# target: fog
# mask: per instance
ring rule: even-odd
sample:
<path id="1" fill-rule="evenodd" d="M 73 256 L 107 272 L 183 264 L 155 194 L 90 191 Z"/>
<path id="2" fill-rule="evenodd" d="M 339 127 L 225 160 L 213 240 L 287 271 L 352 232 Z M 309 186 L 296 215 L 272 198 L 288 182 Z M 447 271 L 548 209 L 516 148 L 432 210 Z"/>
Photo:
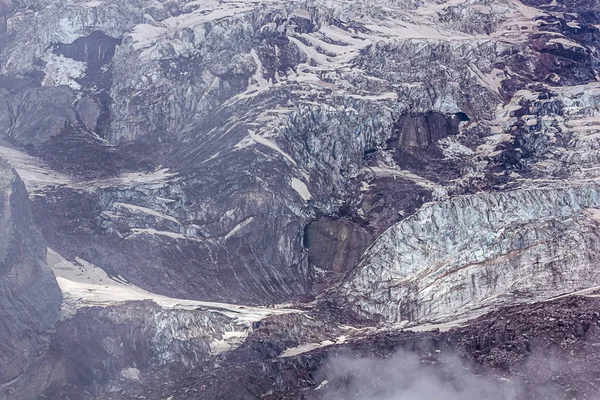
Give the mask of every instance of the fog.
<path id="1" fill-rule="evenodd" d="M 322 389 L 323 399 L 391 400 L 523 400 L 523 387 L 521 378 L 515 377 L 509 379 L 489 372 L 475 374 L 466 362 L 455 356 L 440 356 L 425 363 L 412 353 L 400 352 L 387 359 L 375 358 L 355 358 L 343 356 L 331 359 L 325 368 L 324 373 L 328 382 Z"/>

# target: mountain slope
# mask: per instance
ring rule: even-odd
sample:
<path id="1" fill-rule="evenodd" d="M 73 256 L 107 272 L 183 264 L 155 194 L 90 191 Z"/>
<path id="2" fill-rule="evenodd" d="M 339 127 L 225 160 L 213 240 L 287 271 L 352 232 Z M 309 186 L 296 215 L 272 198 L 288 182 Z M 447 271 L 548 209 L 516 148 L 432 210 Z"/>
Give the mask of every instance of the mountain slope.
<path id="1" fill-rule="evenodd" d="M 362 349 L 373 330 L 426 329 L 432 323 L 455 323 L 509 306 L 523 305 L 589 291 L 600 285 L 597 267 L 599 199 L 598 176 L 600 117 L 599 14 L 597 1 L 428 1 L 247 0 L 241 1 L 3 0 L 0 4 L 0 155 L 16 168 L 30 194 L 34 219 L 49 245 L 48 259 L 63 293 L 62 318 L 52 343 L 52 360 L 63 369 L 47 372 L 44 383 L 59 382 L 45 393 L 96 397 L 142 393 L 157 380 L 178 391 L 176 378 L 187 376 L 195 390 L 206 384 L 194 378 L 209 375 L 226 380 L 235 368 L 268 368 L 268 379 L 288 371 L 279 356 L 299 357 L 311 350 L 321 354 L 351 338 Z M 318 366 L 304 365 L 289 372 L 292 383 L 315 390 L 316 381 L 304 375 Z M 300 396 L 294 388 L 272 388 L 273 381 L 262 381 L 254 391 Z M 239 389 L 233 384 L 223 395 Z"/>
<path id="2" fill-rule="evenodd" d="M 49 348 L 60 308 L 61 298 L 58 286 L 50 270 L 45 262 L 45 242 L 39 230 L 32 222 L 30 206 L 23 183 L 6 162 L 0 158 L 0 315 L 2 322 L 0 326 L 0 398 L 18 398 L 19 394 L 12 396 L 13 388 L 22 385 L 21 378 L 38 361 Z"/>

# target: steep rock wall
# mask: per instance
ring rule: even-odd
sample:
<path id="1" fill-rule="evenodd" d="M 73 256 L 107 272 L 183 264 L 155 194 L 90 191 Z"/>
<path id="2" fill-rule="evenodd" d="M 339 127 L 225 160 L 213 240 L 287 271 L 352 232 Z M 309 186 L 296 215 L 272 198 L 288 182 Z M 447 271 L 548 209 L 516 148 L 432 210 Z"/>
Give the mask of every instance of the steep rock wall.
<path id="1" fill-rule="evenodd" d="M 44 354 L 48 350 L 60 308 L 61 296 L 53 274 L 45 263 L 45 242 L 38 228 L 33 225 L 27 192 L 21 180 L 5 161 L 0 159 L 0 321 L 0 398 L 10 392 L 10 385 L 4 385 L 15 380 Z"/>

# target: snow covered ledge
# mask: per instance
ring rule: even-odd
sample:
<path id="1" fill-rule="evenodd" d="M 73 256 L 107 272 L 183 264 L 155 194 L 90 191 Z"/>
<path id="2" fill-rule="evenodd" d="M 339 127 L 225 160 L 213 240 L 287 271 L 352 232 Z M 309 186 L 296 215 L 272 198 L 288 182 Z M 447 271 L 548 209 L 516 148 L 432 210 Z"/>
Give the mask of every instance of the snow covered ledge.
<path id="1" fill-rule="evenodd" d="M 271 308 L 246 306 L 231 304 L 180 299 L 173 298 L 152 293 L 129 283 L 120 277 L 111 277 L 102 269 L 78 257 L 74 263 L 67 260 L 57 252 L 49 248 L 47 255 L 47 261 L 54 273 L 63 295 L 62 319 L 67 319 L 71 317 L 80 309 L 86 307 L 101 307 L 116 306 L 134 301 L 150 300 L 164 309 L 189 311 L 202 310 L 225 318 L 218 318 L 229 322 L 218 326 L 216 332 L 211 329 L 205 332 L 191 332 L 199 327 L 192 326 L 178 327 L 172 327 L 172 330 L 180 329 L 187 332 L 181 332 L 182 337 L 195 337 L 200 334 L 212 337 L 210 345 L 211 353 L 216 354 L 230 350 L 240 345 L 252 330 L 253 323 L 272 315 L 301 312 L 293 309 L 276 307 Z"/>

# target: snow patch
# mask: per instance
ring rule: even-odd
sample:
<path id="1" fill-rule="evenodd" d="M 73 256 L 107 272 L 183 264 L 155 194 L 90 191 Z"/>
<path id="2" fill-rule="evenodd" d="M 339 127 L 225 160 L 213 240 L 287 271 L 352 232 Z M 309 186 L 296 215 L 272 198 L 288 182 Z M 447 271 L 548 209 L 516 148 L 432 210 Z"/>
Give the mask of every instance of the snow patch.
<path id="1" fill-rule="evenodd" d="M 93 0 L 95 1 L 84 2 L 86 3 L 81 3 L 81 6 L 91 8 L 95 8 L 100 6 L 104 4 L 105 3 L 101 1 L 97 1 Z"/>
<path id="2" fill-rule="evenodd" d="M 92 191 L 105 188 L 123 188 L 130 189 L 142 186 L 149 189 L 159 189 L 164 187 L 169 183 L 177 180 L 177 174 L 172 172 L 165 168 L 161 168 L 154 171 L 132 172 L 123 173 L 115 177 L 92 180 L 84 180 L 55 171 L 42 160 L 29 155 L 22 151 L 0 144 L 0 156 L 12 165 L 20 176 L 31 196 L 42 195 L 46 191 L 55 187 L 62 186 L 80 190 Z"/>
<path id="3" fill-rule="evenodd" d="M 172 172 L 166 168 L 159 168 L 154 171 L 129 172 L 121 174 L 115 177 L 85 182 L 87 181 L 79 182 L 74 186 L 77 188 L 87 189 L 108 188 L 129 188 L 143 186 L 149 189 L 159 189 L 164 188 L 167 184 L 178 180 L 177 173 Z"/>
<path id="4" fill-rule="evenodd" d="M 324 380 L 314 389 L 316 390 L 320 390 L 322 389 L 329 383 L 328 380 Z"/>
<path id="5" fill-rule="evenodd" d="M 453 159 L 463 157 L 470 156 L 474 154 L 473 150 L 459 143 L 456 139 L 451 137 L 447 137 L 442 139 L 438 141 L 443 153 L 446 158 Z"/>
<path id="6" fill-rule="evenodd" d="M 160 231 L 150 228 L 131 228 L 132 234 L 126 237 L 126 240 L 140 235 L 163 236 L 178 240 L 194 240 L 193 238 L 189 238 L 183 234 L 167 231 Z"/>
<path id="7" fill-rule="evenodd" d="M 584 210 L 584 213 L 592 219 L 597 222 L 600 222 L 600 209 L 596 208 L 588 208 Z"/>
<path id="8" fill-rule="evenodd" d="M 45 77 L 42 82 L 42 86 L 66 86 L 76 90 L 81 90 L 81 85 L 75 80 L 82 78 L 85 74 L 87 67 L 87 63 L 78 61 L 59 55 L 52 53 L 46 53 L 42 58 L 46 64 L 44 68 Z"/>
<path id="9" fill-rule="evenodd" d="M 488 74 L 484 74 L 476 65 L 472 64 L 468 69 L 479 81 L 483 86 L 487 87 L 499 95 L 502 82 L 505 78 L 504 71 L 495 68 Z"/>
<path id="10" fill-rule="evenodd" d="M 333 345 L 346 343 L 346 336 L 339 336 L 341 337 L 331 340 L 326 340 L 319 343 L 307 343 L 291 348 L 286 349 L 279 357 L 282 358 L 296 356 L 317 349 L 327 347 Z"/>
<path id="11" fill-rule="evenodd" d="M 254 61 L 257 66 L 256 71 L 252 78 L 257 85 L 258 85 L 258 89 L 262 89 L 269 86 L 269 82 L 264 78 L 263 73 L 263 65 L 258 55 L 253 48 L 250 53 Z"/>
<path id="12" fill-rule="evenodd" d="M 437 187 L 437 184 L 427 179 L 417 175 L 405 170 L 398 170 L 390 168 L 374 167 L 369 167 L 364 170 L 372 173 L 379 176 L 396 176 L 411 181 L 416 184 L 422 187 L 430 189 Z"/>
<path id="13" fill-rule="evenodd" d="M 135 26 L 132 32 L 129 36 L 132 42 L 132 46 L 134 50 L 139 50 L 147 48 L 155 44 L 158 40 L 160 38 L 167 33 L 167 30 L 164 28 L 147 24 L 141 24 Z"/>
<path id="14" fill-rule="evenodd" d="M 234 235 L 254 220 L 254 217 L 249 217 L 237 225 L 230 231 L 225 235 L 224 239 L 228 239 Z"/>
<path id="15" fill-rule="evenodd" d="M 76 258 L 75 262 L 68 261 L 54 250 L 48 248 L 47 257 L 47 262 L 53 271 L 63 295 L 64 306 L 78 308 L 97 306 L 103 307 L 131 301 L 151 300 L 161 307 L 171 309 L 195 310 L 199 308 L 207 308 L 235 320 L 240 323 L 250 323 L 258 321 L 270 315 L 277 315 L 300 312 L 292 309 L 245 306 L 223 303 L 181 299 L 173 298 L 149 292 L 132 284 L 127 283 L 121 278 L 110 277 L 104 270 L 80 258 Z M 237 335 L 233 333 L 225 334 L 224 339 L 231 338 Z"/>
<path id="16" fill-rule="evenodd" d="M 585 50 L 586 50 L 586 48 L 577 43 L 572 41 L 565 38 L 553 38 L 548 41 L 549 44 L 559 44 L 565 48 L 579 48 Z"/>
<path id="17" fill-rule="evenodd" d="M 214 355 L 222 353 L 229 350 L 242 344 L 248 335 L 249 331 L 231 331 L 227 332 L 224 332 L 221 339 L 215 339 L 209 344 L 211 353 Z"/>
<path id="18" fill-rule="evenodd" d="M 114 203 L 114 206 L 118 208 L 124 208 L 132 212 L 137 213 L 142 213 L 150 215 L 155 217 L 173 222 L 179 225 L 182 225 L 177 219 L 168 215 L 160 213 L 148 208 L 131 204 L 125 203 Z"/>
<path id="19" fill-rule="evenodd" d="M 19 150 L 8 147 L 0 146 L 0 157 L 6 160 L 17 172 L 23 181 L 30 195 L 33 196 L 42 192 L 46 189 L 59 186 L 68 186 L 73 182 L 70 176 L 54 171 L 41 160 L 31 156 Z"/>
<path id="20" fill-rule="evenodd" d="M 376 101 L 389 100 L 398 100 L 398 94 L 393 92 L 385 92 L 387 93 L 383 93 L 375 95 L 364 95 L 350 94 L 349 97 L 364 100 Z"/>
<path id="21" fill-rule="evenodd" d="M 129 368 L 123 369 L 120 373 L 123 378 L 134 381 L 141 382 L 140 374 L 140 370 L 136 368 L 130 367 Z"/>
<path id="22" fill-rule="evenodd" d="M 290 182 L 291 186 L 301 197 L 304 201 L 309 201 L 312 197 L 312 196 L 306 184 L 300 180 L 296 178 L 292 178 Z"/>
<path id="23" fill-rule="evenodd" d="M 283 151 L 278 145 L 271 141 L 257 134 L 254 130 L 249 130 L 249 138 L 253 141 L 257 143 L 261 144 L 274 150 L 282 155 L 289 161 L 294 165 L 298 165 L 297 164 L 294 159 L 288 154 Z"/>

